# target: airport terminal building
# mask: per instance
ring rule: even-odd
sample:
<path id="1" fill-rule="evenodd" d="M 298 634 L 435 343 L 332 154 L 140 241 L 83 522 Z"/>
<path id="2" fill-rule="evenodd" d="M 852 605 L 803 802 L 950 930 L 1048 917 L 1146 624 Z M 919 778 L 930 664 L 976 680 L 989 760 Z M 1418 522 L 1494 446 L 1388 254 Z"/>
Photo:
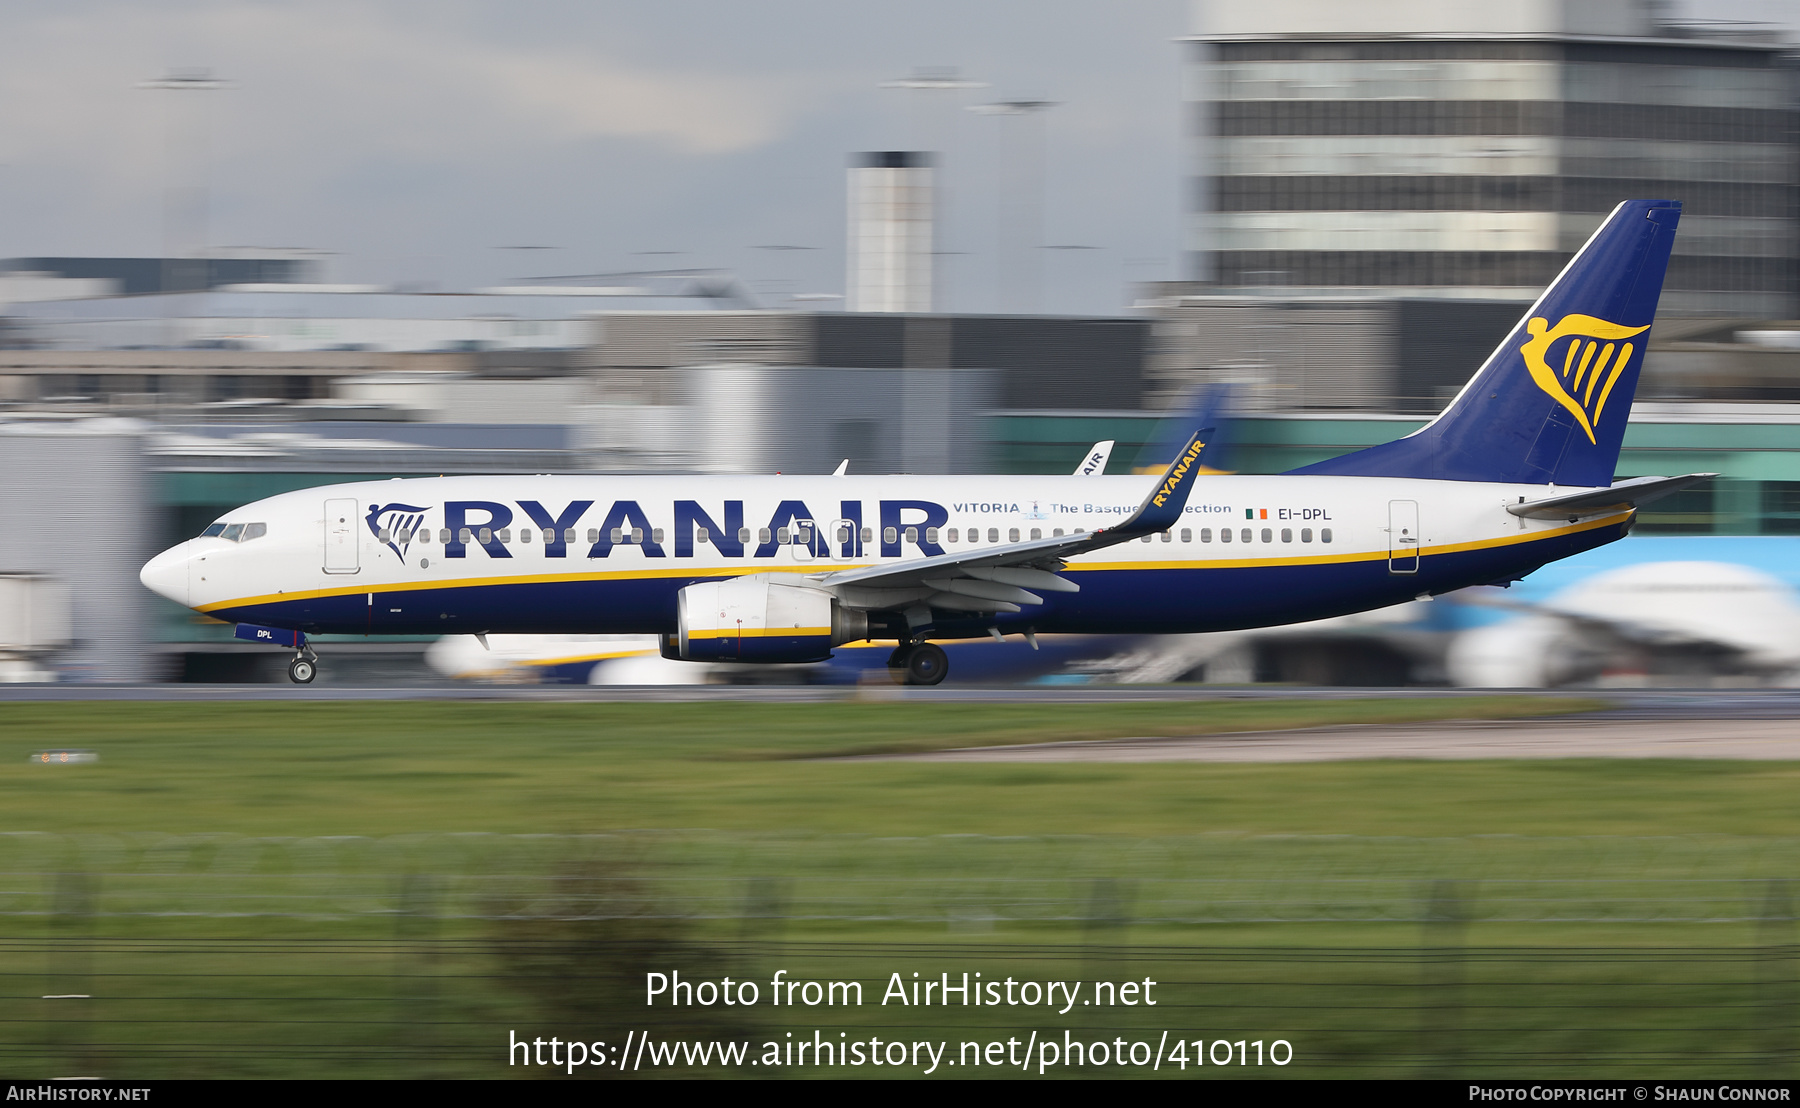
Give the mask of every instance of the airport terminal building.
<path id="1" fill-rule="evenodd" d="M 1621 198 L 1680 198 L 1686 209 L 1662 301 L 1663 315 L 1793 317 L 1800 236 L 1796 221 L 1796 68 L 1779 35 L 1737 25 L 1674 23 L 1649 0 L 1542 0 L 1513 4 L 1387 0 L 1349 5 L 1307 0 L 1274 0 L 1256 5 L 1204 4 L 1188 49 L 1186 96 L 1191 149 L 1187 243 L 1190 277 L 1210 292 L 1532 299 Z"/>

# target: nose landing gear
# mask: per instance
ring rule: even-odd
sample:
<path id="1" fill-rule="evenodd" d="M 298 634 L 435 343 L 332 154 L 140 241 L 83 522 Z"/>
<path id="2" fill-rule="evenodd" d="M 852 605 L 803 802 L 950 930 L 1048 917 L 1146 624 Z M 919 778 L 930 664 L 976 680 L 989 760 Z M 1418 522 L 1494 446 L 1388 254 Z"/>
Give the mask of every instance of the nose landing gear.
<path id="1" fill-rule="evenodd" d="M 889 656 L 888 665 L 895 680 L 903 684 L 931 686 L 941 683 L 946 677 L 948 670 L 947 656 L 941 648 L 929 642 L 903 643 Z"/>
<path id="2" fill-rule="evenodd" d="M 310 684 L 316 676 L 317 655 L 308 646 L 304 646 L 288 665 L 288 676 L 294 684 Z"/>

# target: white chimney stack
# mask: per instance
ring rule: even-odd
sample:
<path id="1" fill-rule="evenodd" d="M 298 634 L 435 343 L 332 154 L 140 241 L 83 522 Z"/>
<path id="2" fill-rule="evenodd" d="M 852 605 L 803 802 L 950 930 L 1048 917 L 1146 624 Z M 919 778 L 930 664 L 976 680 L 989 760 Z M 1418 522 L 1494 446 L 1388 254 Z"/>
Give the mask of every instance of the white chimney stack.
<path id="1" fill-rule="evenodd" d="M 929 154 L 896 151 L 857 154 L 849 170 L 847 311 L 924 313 L 932 311 L 933 215 L 933 171 Z"/>

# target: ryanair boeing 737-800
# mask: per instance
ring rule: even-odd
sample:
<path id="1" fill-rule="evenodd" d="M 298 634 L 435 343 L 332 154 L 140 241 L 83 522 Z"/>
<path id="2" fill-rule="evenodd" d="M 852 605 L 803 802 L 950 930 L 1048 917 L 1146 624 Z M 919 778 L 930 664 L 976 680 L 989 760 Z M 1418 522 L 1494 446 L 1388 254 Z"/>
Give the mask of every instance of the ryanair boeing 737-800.
<path id="1" fill-rule="evenodd" d="M 1200 476 L 1208 429 L 1197 427 L 1162 476 L 718 476 L 474 476 L 353 483 L 284 494 L 248 504 L 147 563 L 140 576 L 149 589 L 237 627 L 238 637 L 294 650 L 289 676 L 306 683 L 315 673 L 307 634 L 658 634 L 667 657 L 710 662 L 799 662 L 827 658 L 835 646 L 862 639 L 895 640 L 890 665 L 910 683 L 937 684 L 948 668 L 937 641 L 1005 634 L 1197 632 L 1269 626 L 1361 611 L 1477 584 L 1511 582 L 1547 563 L 1623 537 L 1637 506 L 1710 475 L 1611 482 L 1680 213 L 1678 201 L 1622 202 L 1440 416 L 1411 436 L 1277 476 Z"/>

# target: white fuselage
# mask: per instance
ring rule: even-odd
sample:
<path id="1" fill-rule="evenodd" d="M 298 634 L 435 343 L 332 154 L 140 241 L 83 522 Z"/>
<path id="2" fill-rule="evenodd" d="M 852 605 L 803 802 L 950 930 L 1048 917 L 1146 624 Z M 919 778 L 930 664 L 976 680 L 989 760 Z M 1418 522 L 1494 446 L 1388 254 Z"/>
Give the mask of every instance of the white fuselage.
<path id="1" fill-rule="evenodd" d="M 167 597 L 220 619 L 321 633 L 669 633 L 676 623 L 675 593 L 691 583 L 761 573 L 808 576 L 1108 527 L 1128 518 L 1159 479 L 1148 476 L 597 476 L 444 477 L 335 485 L 275 496 L 226 514 L 221 524 L 264 525 L 186 541 L 156 557 L 143 571 L 143 582 Z M 1334 476 L 1210 476 L 1196 482 L 1179 523 L 1164 533 L 1072 558 L 1063 573 L 1082 588 L 1022 612 L 944 618 L 932 633 L 945 639 L 1009 629 L 1111 633 L 1202 631 L 1279 624 L 1380 607 L 1426 593 L 1518 577 L 1538 566 L 1623 536 L 1629 511 L 1574 522 L 1523 519 L 1504 507 L 1558 492 L 1548 486 Z"/>

